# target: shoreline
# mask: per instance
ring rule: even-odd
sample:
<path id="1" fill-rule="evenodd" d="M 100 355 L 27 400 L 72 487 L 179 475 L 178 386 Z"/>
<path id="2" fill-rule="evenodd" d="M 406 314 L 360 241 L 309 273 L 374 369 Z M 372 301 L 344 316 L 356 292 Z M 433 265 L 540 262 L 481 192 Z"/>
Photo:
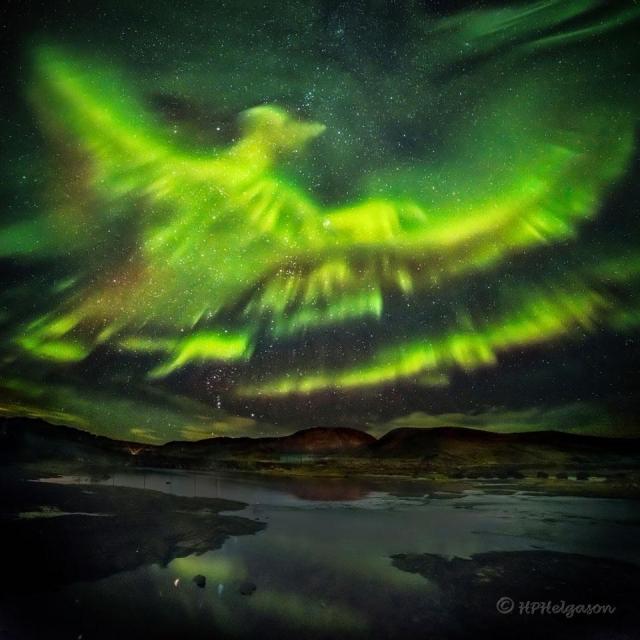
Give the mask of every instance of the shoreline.
<path id="1" fill-rule="evenodd" d="M 178 466 L 149 466 L 110 464 L 106 466 L 68 461 L 43 461 L 19 466 L 36 480 L 77 475 L 88 476 L 113 475 L 119 473 L 169 473 L 215 475 L 227 477 L 231 479 L 240 477 L 251 478 L 264 482 L 282 482 L 304 484 L 347 484 L 361 485 L 372 490 L 392 490 L 397 487 L 408 486 L 415 488 L 424 488 L 426 492 L 448 492 L 458 493 L 471 490 L 482 490 L 493 494 L 522 492 L 537 495 L 616 499 L 640 499 L 640 474 L 632 470 L 624 477 L 588 479 L 525 476 L 520 478 L 481 477 L 450 477 L 442 474 L 420 476 L 405 474 L 391 474 L 366 472 L 350 473 L 343 470 L 314 469 L 309 466 L 286 470 L 279 469 L 231 468 L 224 466 L 183 468 Z"/>

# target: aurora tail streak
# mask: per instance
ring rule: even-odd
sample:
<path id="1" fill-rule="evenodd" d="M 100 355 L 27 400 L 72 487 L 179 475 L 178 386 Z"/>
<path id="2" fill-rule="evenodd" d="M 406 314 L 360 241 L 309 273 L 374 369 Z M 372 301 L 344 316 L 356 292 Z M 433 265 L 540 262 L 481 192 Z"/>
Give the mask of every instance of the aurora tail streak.
<path id="1" fill-rule="evenodd" d="M 628 431 L 636 405 L 627 378 L 636 365 L 640 317 L 640 249 L 638 245 L 637 128 L 640 111 L 636 43 L 640 10 L 635 4 L 551 0 L 439 12 L 411 2 L 399 4 L 390 20 L 375 22 L 383 6 L 364 2 L 362 12 L 329 11 L 326 3 L 296 2 L 284 9 L 256 8 L 249 1 L 216 10 L 215 20 L 203 20 L 207 5 L 115 45 L 108 23 L 91 48 L 84 44 L 82 19 L 72 34 L 42 29 L 21 44 L 22 68 L 4 173 L 9 202 L 0 220 L 0 260 L 5 264 L 0 315 L 0 406 L 5 414 L 36 415 L 131 439 L 159 441 L 216 433 L 253 434 L 263 419 L 285 431 L 299 419 L 369 424 L 411 413 L 487 415 L 533 408 L 557 413 L 570 406 L 599 417 L 585 432 Z M 180 51 L 186 33 L 196 34 L 190 46 Z M 163 58 L 161 43 L 177 54 Z"/>

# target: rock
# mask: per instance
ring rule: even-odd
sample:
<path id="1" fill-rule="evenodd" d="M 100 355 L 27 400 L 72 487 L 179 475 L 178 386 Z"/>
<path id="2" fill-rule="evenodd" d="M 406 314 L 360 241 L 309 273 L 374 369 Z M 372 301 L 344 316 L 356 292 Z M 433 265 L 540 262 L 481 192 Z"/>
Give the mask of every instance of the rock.
<path id="1" fill-rule="evenodd" d="M 239 593 L 243 595 L 252 595 L 256 591 L 257 587 L 254 583 L 248 581 L 241 584 L 239 588 Z"/>
<path id="2" fill-rule="evenodd" d="M 193 581 L 198 587 L 203 588 L 205 587 L 206 583 L 206 577 L 203 575 L 199 574 L 195 576 L 194 575 Z"/>
<path id="3" fill-rule="evenodd" d="M 640 578 L 640 567 L 631 562 L 544 550 L 497 551 L 474 554 L 467 558 L 441 556 L 433 554 L 401 554 L 392 556 L 392 564 L 398 569 L 423 576 L 440 591 L 430 605 L 425 598 L 426 613 L 433 624 L 431 631 L 434 637 L 452 639 L 492 637 L 498 639 L 538 640 L 545 638 L 583 639 L 636 637 L 640 622 L 640 612 L 637 606 L 637 585 Z M 569 614 L 531 615 L 518 613 L 520 604 L 533 603 L 562 607 L 581 604 L 610 605 L 610 615 Z M 499 604 L 501 600 L 509 606 L 503 610 Z"/>

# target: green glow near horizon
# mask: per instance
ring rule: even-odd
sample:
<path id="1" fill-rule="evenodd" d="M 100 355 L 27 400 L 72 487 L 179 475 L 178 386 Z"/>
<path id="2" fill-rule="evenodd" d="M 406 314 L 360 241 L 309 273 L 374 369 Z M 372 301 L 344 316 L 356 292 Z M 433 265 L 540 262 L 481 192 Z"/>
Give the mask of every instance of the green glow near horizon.
<path id="1" fill-rule="evenodd" d="M 34 47 L 28 97 L 49 146 L 54 179 L 43 197 L 42 212 L 5 225 L 0 242 L 0 256 L 20 261 L 65 261 L 71 272 L 50 285 L 56 301 L 13 330 L 8 339 L 11 362 L 30 360 L 71 367 L 99 352 L 139 358 L 143 378 L 151 384 L 193 367 L 235 367 L 229 393 L 246 399 L 375 387 L 400 380 L 442 388 L 454 370 L 471 371 L 496 365 L 502 353 L 561 340 L 574 340 L 604 328 L 630 332 L 640 327 L 640 309 L 635 298 L 640 257 L 634 248 L 619 259 L 613 246 L 583 246 L 583 231 L 596 220 L 609 195 L 628 170 L 633 153 L 638 109 L 634 101 L 593 96 L 593 85 L 578 64 L 565 71 L 536 56 L 521 78 L 508 72 L 532 55 L 618 27 L 639 14 L 632 8 L 599 24 L 525 41 L 524 37 L 584 14 L 585 4 L 550 2 L 532 12 L 521 8 L 469 12 L 427 24 L 431 53 L 417 36 L 410 60 L 426 79 L 413 101 L 426 103 L 431 85 L 427 58 L 455 59 L 465 53 L 459 42 L 491 52 L 518 35 L 523 41 L 486 71 L 451 79 L 452 96 L 468 81 L 477 100 L 468 112 L 452 109 L 441 155 L 409 158 L 353 176 L 353 193 L 330 198 L 314 190 L 314 162 L 330 147 L 321 140 L 337 133 L 331 117 L 306 120 L 277 104 L 258 104 L 237 114 L 238 136 L 205 148 L 175 130 L 146 104 L 141 81 L 101 59 L 60 46 L 42 45 Z M 466 284 L 491 282 L 485 311 L 466 299 Z M 539 272 L 510 272 L 512 262 L 547 251 Z M 568 256 L 562 268 L 545 266 L 555 250 Z M 346 329 L 361 333 L 361 349 L 352 349 Z M 350 152 L 335 143 L 328 165 Z M 282 356 L 271 369 L 270 353 Z M 435 106 L 423 107 L 435 121 Z"/>

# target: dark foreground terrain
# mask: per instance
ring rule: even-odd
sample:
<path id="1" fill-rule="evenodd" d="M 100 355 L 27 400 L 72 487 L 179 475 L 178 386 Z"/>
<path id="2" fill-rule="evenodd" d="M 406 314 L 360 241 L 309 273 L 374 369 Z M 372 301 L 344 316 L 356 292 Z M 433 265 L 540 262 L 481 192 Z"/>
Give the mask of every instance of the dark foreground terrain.
<path id="1" fill-rule="evenodd" d="M 0 583 L 0 597 L 21 592 L 32 592 L 55 585 L 94 580 L 149 564 L 165 565 L 174 559 L 204 552 L 220 546 L 229 536 L 254 534 L 265 526 L 253 520 L 219 513 L 241 509 L 246 505 L 223 499 L 177 497 L 162 493 L 123 487 L 63 485 L 46 483 L 26 476 L 18 466 L 8 466 L 0 471 L 0 493 L 2 497 L 0 524 L 5 552 L 3 579 Z"/>
<path id="2" fill-rule="evenodd" d="M 640 615 L 637 604 L 640 591 L 640 568 L 629 563 L 568 553 L 536 550 L 532 551 L 478 553 L 468 558 L 444 558 L 434 554 L 398 555 L 393 556 L 393 565 L 405 571 L 418 574 L 438 586 L 439 598 L 436 627 L 440 624 L 447 629 L 446 637 L 450 639 L 476 637 L 513 638 L 634 639 L 640 627 Z"/>
<path id="3" fill-rule="evenodd" d="M 3 502 L 0 514 L 3 548 L 3 578 L 0 582 L 0 637 L 4 640 L 27 640 L 43 638 L 97 638 L 130 637 L 126 625 L 120 620 L 121 611 L 105 602 L 101 613 L 81 606 L 80 598 L 75 598 L 75 608 L 56 606 L 54 599 L 59 590 L 89 584 L 151 566 L 165 567 L 177 558 L 195 557 L 219 547 L 230 537 L 253 534 L 262 530 L 265 525 L 255 520 L 219 513 L 239 510 L 247 506 L 239 502 L 223 499 L 180 497 L 154 491 L 122 487 L 68 485 L 42 482 L 18 465 L 5 465 L 0 472 L 0 493 Z M 149 637 L 167 637 L 154 624 L 148 624 Z M 202 577 L 194 575 L 186 578 L 198 588 Z M 130 593 L 131 602 L 140 605 L 138 593 Z M 141 607 L 139 614 L 141 622 L 150 614 Z M 135 637 L 145 637 L 145 624 Z"/>
<path id="4" fill-rule="evenodd" d="M 421 483 L 381 498 L 380 490 L 306 495 L 286 490 L 283 478 L 264 478 L 261 484 L 237 474 L 240 483 L 206 475 L 198 475 L 198 491 L 235 495 L 239 486 L 250 503 L 241 517 L 227 514 L 246 506 L 237 501 L 211 497 L 180 497 L 169 493 L 187 488 L 192 474 L 150 470 L 130 473 L 125 477 L 143 477 L 163 491 L 98 484 L 115 480 L 101 477 L 78 479 L 83 484 L 56 484 L 60 480 L 38 481 L 13 464 L 1 471 L 3 507 L 0 517 L 5 548 L 0 596 L 0 638 L 11 640 L 50 638 L 112 639 L 229 638 L 342 638 L 363 639 L 421 637 L 443 640 L 489 637 L 503 639 L 631 640 L 638 637 L 640 568 L 629 544 L 637 533 L 636 501 L 514 496 L 463 492 L 440 495 Z"/>
<path id="5" fill-rule="evenodd" d="M 193 442 L 170 442 L 160 446 L 113 440 L 77 430 L 28 419 L 5 419 L 0 425 L 0 458 L 32 466 L 35 473 L 46 459 L 48 469 L 71 474 L 75 468 L 94 467 L 98 472 L 126 468 L 157 468 L 248 473 L 283 477 L 370 478 L 417 480 L 460 485 L 507 481 L 521 489 L 566 495 L 629 497 L 640 495 L 640 439 L 594 437 L 552 431 L 506 434 L 459 428 L 398 428 L 378 439 L 360 430 L 344 428 L 310 428 L 282 437 L 248 438 L 219 437 Z"/>
<path id="6" fill-rule="evenodd" d="M 435 480 L 367 475 L 353 479 L 305 474 L 253 475 L 228 471 L 200 473 L 138 467 L 112 440 L 101 444 L 93 458 L 84 433 L 64 445 L 34 432 L 31 451 L 7 446 L 0 472 L 0 524 L 4 542 L 3 578 L 0 582 L 0 636 L 3 640 L 72 639 L 80 640 L 205 638 L 354 639 L 425 637 L 440 640 L 491 637 L 501 639 L 635 640 L 640 624 L 640 569 L 638 499 L 580 498 L 519 491 L 521 479 L 483 485 L 479 480 Z M 8 455 L 10 449 L 24 457 L 22 463 Z M 57 476 L 67 470 L 80 475 Z"/>

